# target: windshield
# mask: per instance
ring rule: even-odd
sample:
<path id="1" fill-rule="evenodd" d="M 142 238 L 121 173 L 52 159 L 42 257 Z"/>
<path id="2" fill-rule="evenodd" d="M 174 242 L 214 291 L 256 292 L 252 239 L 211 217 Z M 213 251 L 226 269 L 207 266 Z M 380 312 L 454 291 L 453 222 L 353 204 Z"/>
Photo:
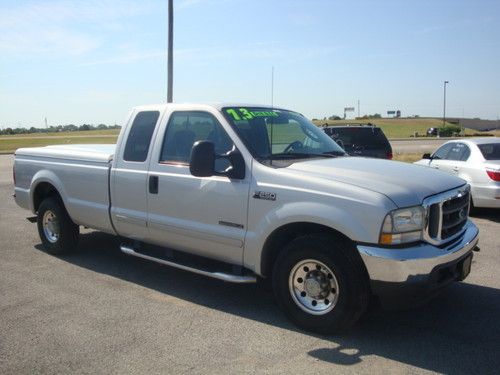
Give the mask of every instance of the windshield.
<path id="1" fill-rule="evenodd" d="M 300 114 L 286 110 L 252 107 L 227 107 L 222 109 L 223 114 L 236 130 L 246 146 L 255 158 L 259 160 L 290 159 L 296 159 L 318 157 L 329 157 L 345 155 L 344 151 L 329 137 L 321 130 Z"/>

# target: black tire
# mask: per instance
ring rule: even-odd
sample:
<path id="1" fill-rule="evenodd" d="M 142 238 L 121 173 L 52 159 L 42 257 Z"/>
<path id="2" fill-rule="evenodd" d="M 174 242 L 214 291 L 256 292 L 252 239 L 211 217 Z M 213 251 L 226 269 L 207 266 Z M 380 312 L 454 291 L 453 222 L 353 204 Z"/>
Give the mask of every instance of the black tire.
<path id="1" fill-rule="evenodd" d="M 37 215 L 37 224 L 39 235 L 45 250 L 51 254 L 56 255 L 68 253 L 74 250 L 77 245 L 79 237 L 79 226 L 74 223 L 73 222 L 66 211 L 63 204 L 59 199 L 52 197 L 44 199 L 39 207 Z M 57 233 L 57 237 L 50 235 L 44 228 L 44 216 L 52 217 L 52 221 L 56 220 L 56 229 L 51 233 Z"/>
<path id="2" fill-rule="evenodd" d="M 338 333 L 352 326 L 360 317 L 366 309 L 370 296 L 369 281 L 364 265 L 351 242 L 343 238 L 325 234 L 314 234 L 299 237 L 291 241 L 283 250 L 274 264 L 273 275 L 273 288 L 278 305 L 288 318 L 298 326 L 307 330 L 322 334 Z M 327 307 L 328 300 L 324 300 L 326 310 L 332 308 L 321 315 L 317 315 L 304 311 L 304 307 L 300 307 L 292 295 L 292 289 L 289 285 L 289 277 L 292 281 L 291 273 L 296 265 L 308 259 L 316 260 L 325 265 L 332 271 L 338 287 L 335 303 L 331 302 L 333 307 Z"/>

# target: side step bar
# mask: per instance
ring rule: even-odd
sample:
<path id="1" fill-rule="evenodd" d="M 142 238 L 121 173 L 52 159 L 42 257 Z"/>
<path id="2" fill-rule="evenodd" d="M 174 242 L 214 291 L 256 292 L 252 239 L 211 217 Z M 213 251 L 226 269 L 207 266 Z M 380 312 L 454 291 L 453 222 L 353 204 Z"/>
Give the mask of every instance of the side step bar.
<path id="1" fill-rule="evenodd" d="M 257 281 L 255 276 L 249 276 L 237 275 L 226 273 L 218 272 L 214 272 L 192 267 L 185 265 L 162 259 L 150 256 L 136 251 L 132 248 L 125 245 L 121 245 L 120 249 L 123 253 L 148 260 L 162 264 L 202 275 L 217 279 L 228 282 L 237 283 L 254 283 Z"/>

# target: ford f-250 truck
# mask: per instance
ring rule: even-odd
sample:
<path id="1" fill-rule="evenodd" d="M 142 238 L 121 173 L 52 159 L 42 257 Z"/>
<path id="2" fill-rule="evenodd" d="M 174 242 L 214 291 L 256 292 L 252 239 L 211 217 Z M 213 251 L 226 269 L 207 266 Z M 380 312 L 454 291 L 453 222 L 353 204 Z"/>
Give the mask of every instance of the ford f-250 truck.
<path id="1" fill-rule="evenodd" d="M 16 151 L 14 164 L 15 198 L 18 205 L 35 213 L 40 237 L 46 252 L 57 254 L 73 250 L 77 245 L 80 225 L 122 237 L 124 253 L 230 282 L 244 283 L 255 282 L 258 277 L 271 279 L 277 303 L 287 316 L 300 327 L 321 333 L 334 332 L 349 326 L 360 317 L 372 296 L 376 296 L 385 307 L 421 301 L 451 282 L 464 279 L 470 271 L 473 250 L 477 250 L 478 229 L 468 218 L 470 191 L 465 181 L 438 171 L 393 161 L 348 157 L 336 143 L 299 113 L 265 106 L 164 104 L 134 108 L 115 145 L 82 145 L 23 148 Z"/>

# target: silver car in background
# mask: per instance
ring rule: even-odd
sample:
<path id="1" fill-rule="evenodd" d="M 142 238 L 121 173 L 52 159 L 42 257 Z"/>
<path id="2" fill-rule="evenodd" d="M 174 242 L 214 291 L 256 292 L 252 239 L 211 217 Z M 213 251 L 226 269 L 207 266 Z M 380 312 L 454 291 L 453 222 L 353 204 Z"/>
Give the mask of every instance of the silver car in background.
<path id="1" fill-rule="evenodd" d="M 424 154 L 422 159 L 414 163 L 441 170 L 444 172 L 456 175 L 465 180 L 471 185 L 472 199 L 472 203 L 474 207 L 479 207 L 500 208 L 500 137 L 481 138 L 454 140 L 445 143 L 432 154 Z"/>

